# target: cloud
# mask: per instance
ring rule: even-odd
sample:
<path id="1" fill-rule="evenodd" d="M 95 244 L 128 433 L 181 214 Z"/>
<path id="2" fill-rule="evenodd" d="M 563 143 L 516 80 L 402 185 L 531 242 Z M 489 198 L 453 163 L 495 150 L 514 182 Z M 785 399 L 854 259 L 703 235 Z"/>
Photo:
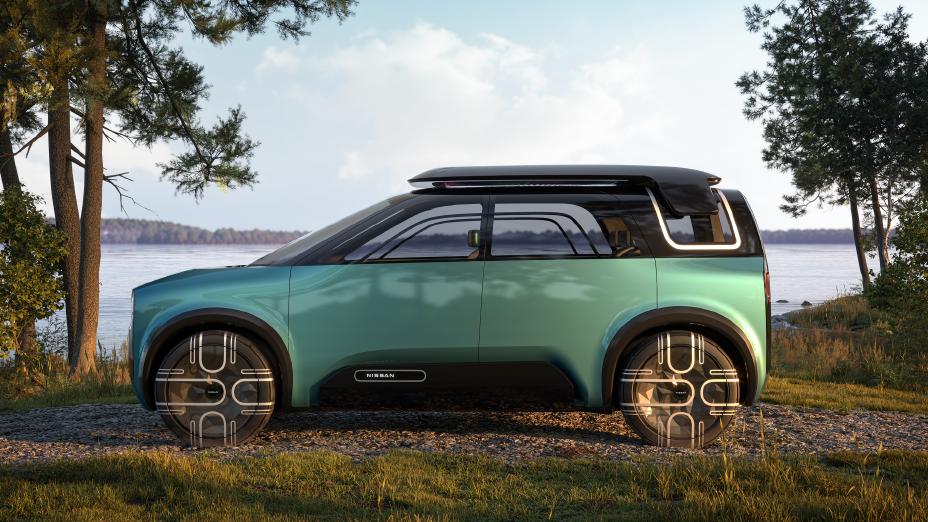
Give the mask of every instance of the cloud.
<path id="1" fill-rule="evenodd" d="M 262 59 L 256 67 L 256 73 L 261 74 L 276 69 L 288 71 L 292 72 L 296 70 L 300 63 L 300 58 L 287 49 L 277 49 L 274 45 L 265 49 Z"/>
<path id="2" fill-rule="evenodd" d="M 470 164 L 623 162 L 643 139 L 651 139 L 664 126 L 658 104 L 644 112 L 634 108 L 650 102 L 650 84 L 653 80 L 646 53 L 638 49 L 611 52 L 598 61 L 551 74 L 546 66 L 544 53 L 489 33 L 468 42 L 449 30 L 421 22 L 410 29 L 383 37 L 373 34 L 320 59 L 311 60 L 308 67 L 331 88 L 316 93 L 297 88 L 291 94 L 319 115 L 336 118 L 355 129 L 354 138 L 344 140 L 339 176 L 343 179 L 373 181 L 399 191 L 406 188 L 405 180 L 419 171 L 439 166 Z"/>

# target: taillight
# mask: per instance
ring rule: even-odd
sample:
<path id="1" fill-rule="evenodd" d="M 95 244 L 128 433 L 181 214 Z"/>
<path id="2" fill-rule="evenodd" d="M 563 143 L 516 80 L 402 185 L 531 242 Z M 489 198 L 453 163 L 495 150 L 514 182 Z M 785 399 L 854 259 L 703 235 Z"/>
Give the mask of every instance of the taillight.
<path id="1" fill-rule="evenodd" d="M 770 305 L 771 299 L 770 276 L 769 270 L 767 266 L 766 260 L 765 259 L 764 268 L 764 286 L 766 303 Z"/>

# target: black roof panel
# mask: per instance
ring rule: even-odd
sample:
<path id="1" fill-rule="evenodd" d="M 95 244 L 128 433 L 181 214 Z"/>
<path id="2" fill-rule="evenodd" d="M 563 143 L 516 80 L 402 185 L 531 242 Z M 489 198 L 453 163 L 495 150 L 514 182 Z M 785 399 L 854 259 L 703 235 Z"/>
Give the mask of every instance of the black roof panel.
<path id="1" fill-rule="evenodd" d="M 621 165 L 517 165 L 513 166 L 485 166 L 437 168 L 421 173 L 408 181 L 416 187 L 446 188 L 500 184 L 507 182 L 528 183 L 532 181 L 569 184 L 612 183 L 629 183 L 645 185 L 653 189 L 675 215 L 711 214 L 717 212 L 717 200 L 710 187 L 720 181 L 720 177 L 704 172 L 686 168 L 655 166 Z"/>

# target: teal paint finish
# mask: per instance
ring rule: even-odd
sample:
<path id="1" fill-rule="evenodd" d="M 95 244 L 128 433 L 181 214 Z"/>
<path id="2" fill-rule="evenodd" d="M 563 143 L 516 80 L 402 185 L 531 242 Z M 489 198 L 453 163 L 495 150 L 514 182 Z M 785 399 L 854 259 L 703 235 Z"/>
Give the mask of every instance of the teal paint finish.
<path id="1" fill-rule="evenodd" d="M 759 398 L 768 374 L 766 366 L 766 312 L 764 282 L 764 259 L 760 257 L 721 257 L 717 258 L 666 258 L 656 259 L 658 287 L 658 303 L 659 307 L 682 306 L 691 306 L 718 313 L 740 328 L 752 346 L 758 376 L 754 399 Z"/>
<path id="2" fill-rule="evenodd" d="M 480 362 L 523 361 L 543 361 L 555 364 L 572 379 L 584 404 L 595 409 L 602 406 L 602 366 L 606 351 L 616 331 L 630 319 L 657 306 L 657 295 L 654 258 L 627 258 L 623 259 L 505 260 L 486 262 L 482 317 L 480 332 L 479 357 Z"/>
<path id="3" fill-rule="evenodd" d="M 449 261 L 443 262 L 355 264 L 331 266 L 296 266 L 292 268 L 290 311 L 290 328 L 293 344 L 292 359 L 294 371 L 293 406 L 316 405 L 319 384 L 326 376 L 343 367 L 359 364 L 476 362 L 484 261 Z"/>
<path id="4" fill-rule="evenodd" d="M 139 374 L 153 335 L 165 324 L 182 313 L 207 308 L 227 308 L 249 313 L 268 323 L 282 338 L 290 351 L 293 370 L 293 407 L 317 405 L 318 385 L 331 373 L 343 367 L 361 364 L 545 361 L 557 365 L 574 381 L 583 405 L 593 408 L 602 407 L 602 365 L 607 347 L 617 331 L 635 316 L 659 307 L 690 306 L 712 311 L 729 319 L 744 332 L 754 350 L 759 386 L 754 395 L 758 397 L 766 379 L 763 257 L 685 258 L 571 259 L 397 263 L 280 267 L 261 266 L 186 271 L 135 289 L 132 343 L 135 376 Z M 140 381 L 134 381 L 135 392 L 141 397 Z"/>
<path id="5" fill-rule="evenodd" d="M 206 308 L 226 308 L 248 313 L 265 321 L 290 348 L 287 324 L 290 267 L 273 267 L 255 266 L 189 270 L 135 288 L 132 327 L 132 347 L 134 358 L 134 375 L 139 376 L 142 362 L 147 354 L 153 336 L 161 327 L 180 314 Z M 133 384 L 137 397 L 142 398 L 141 382 L 135 378 Z"/>

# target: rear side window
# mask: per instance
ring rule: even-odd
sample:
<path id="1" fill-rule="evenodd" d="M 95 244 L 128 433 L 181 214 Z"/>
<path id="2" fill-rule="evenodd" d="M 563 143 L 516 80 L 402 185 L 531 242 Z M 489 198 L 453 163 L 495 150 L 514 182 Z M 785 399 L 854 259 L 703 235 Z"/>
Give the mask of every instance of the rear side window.
<path id="1" fill-rule="evenodd" d="M 674 247 L 680 249 L 737 249 L 740 244 L 740 239 L 727 201 L 721 192 L 715 191 L 718 202 L 718 213 L 710 215 L 694 215 L 677 218 L 670 215 L 649 190 L 654 208 L 658 215 L 665 239 Z"/>
<path id="2" fill-rule="evenodd" d="M 579 205 L 564 203 L 497 203 L 494 208 L 490 254 L 494 257 L 621 257 L 638 255 L 639 251 L 624 218 L 610 211 L 596 217 L 591 210 Z"/>

